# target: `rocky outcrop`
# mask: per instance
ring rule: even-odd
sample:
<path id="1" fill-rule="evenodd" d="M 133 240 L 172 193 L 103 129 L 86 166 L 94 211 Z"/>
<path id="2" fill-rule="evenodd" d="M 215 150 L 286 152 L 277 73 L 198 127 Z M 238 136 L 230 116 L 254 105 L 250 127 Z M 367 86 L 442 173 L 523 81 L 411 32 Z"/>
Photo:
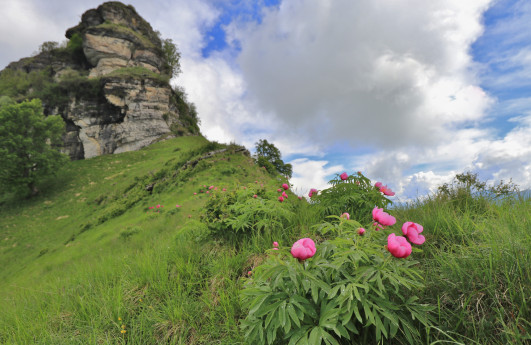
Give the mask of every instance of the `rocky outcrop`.
<path id="1" fill-rule="evenodd" d="M 134 8 L 118 2 L 108 2 L 84 13 L 78 26 L 66 30 L 66 37 L 70 40 L 68 46 L 43 52 L 32 58 L 27 58 L 11 64 L 6 68 L 30 73 L 40 72 L 49 77 L 50 83 L 56 83 L 54 91 L 62 96 L 42 99 L 47 114 L 60 113 L 65 121 L 67 130 L 64 138 L 63 151 L 73 159 L 88 158 L 104 154 L 137 150 L 164 136 L 173 135 L 171 128 L 179 128 L 178 134 L 198 134 L 196 130 L 186 130 L 186 122 L 182 122 L 182 95 L 170 88 L 167 62 L 163 53 L 161 40 L 149 24 L 139 16 Z M 28 95 L 35 90 L 28 90 Z"/>

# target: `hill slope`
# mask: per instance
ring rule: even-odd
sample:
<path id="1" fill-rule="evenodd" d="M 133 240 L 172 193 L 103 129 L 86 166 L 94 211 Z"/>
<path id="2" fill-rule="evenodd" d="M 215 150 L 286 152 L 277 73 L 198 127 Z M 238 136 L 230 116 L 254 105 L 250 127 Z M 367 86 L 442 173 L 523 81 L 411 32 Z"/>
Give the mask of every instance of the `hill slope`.
<path id="1" fill-rule="evenodd" d="M 67 343 L 62 330 L 46 331 L 51 317 L 65 318 L 64 313 L 72 316 L 72 307 L 63 303 L 78 303 L 84 294 L 96 293 L 92 287 L 78 285 L 97 284 L 98 278 L 115 280 L 128 273 L 132 261 L 145 266 L 151 276 L 158 270 L 150 271 L 158 262 L 165 272 L 167 263 L 162 257 L 173 247 L 175 239 L 180 230 L 190 224 L 198 228 L 199 209 L 210 197 L 237 189 L 256 181 L 273 187 L 279 184 L 255 165 L 244 148 L 234 145 L 221 145 L 209 142 L 201 137 L 181 137 L 157 143 L 139 151 L 97 157 L 92 159 L 71 162 L 53 178 L 37 198 L 25 201 L 5 202 L 0 211 L 0 294 L 7 303 L 0 321 L 0 342 L 24 343 L 38 334 L 43 343 Z M 110 319 L 102 319 L 104 334 L 92 334 L 95 330 L 90 326 L 71 341 L 92 342 L 121 336 L 120 329 L 109 331 L 113 336 L 105 332 L 109 324 L 126 315 L 123 304 L 125 296 L 114 296 L 117 304 L 115 310 L 108 310 Z M 12 328 L 20 317 L 25 318 L 37 329 L 16 330 Z M 68 323 L 86 322 L 90 320 L 61 320 Z M 130 286 L 134 290 L 142 289 L 142 297 L 146 286 Z M 94 299 L 91 303 L 101 303 L 101 299 Z M 204 187 L 215 186 L 211 191 Z M 46 303 L 40 299 L 46 295 Z M 133 284 L 126 277 L 127 284 Z M 100 281 L 106 288 L 112 288 Z"/>

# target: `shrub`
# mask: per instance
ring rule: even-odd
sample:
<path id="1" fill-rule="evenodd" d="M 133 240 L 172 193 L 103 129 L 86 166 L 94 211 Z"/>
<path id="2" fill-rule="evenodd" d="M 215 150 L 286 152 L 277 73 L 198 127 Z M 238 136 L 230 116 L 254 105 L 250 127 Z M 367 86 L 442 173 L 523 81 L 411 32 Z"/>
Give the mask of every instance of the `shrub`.
<path id="1" fill-rule="evenodd" d="M 249 343 L 258 344 L 347 344 L 362 344 L 377 343 L 398 337 L 400 342 L 415 344 L 421 343 L 419 324 L 427 327 L 431 325 L 432 319 L 429 313 L 432 308 L 420 303 L 416 295 L 423 287 L 422 277 L 415 261 L 395 258 L 384 248 L 386 234 L 382 231 L 372 231 L 361 237 L 345 220 L 341 236 L 318 245 L 314 256 L 304 261 L 293 258 L 286 248 L 272 252 L 265 263 L 255 269 L 241 294 L 243 304 L 249 312 L 242 324 L 242 328 Z"/>
<path id="2" fill-rule="evenodd" d="M 357 219 L 363 222 L 370 220 L 371 211 L 376 206 L 382 208 L 386 207 L 392 203 L 389 199 L 385 198 L 379 190 L 372 185 L 370 180 L 362 174 L 359 173 L 355 175 L 351 175 L 345 180 L 340 179 L 339 175 L 328 183 L 332 186 L 322 191 L 316 196 L 312 196 L 312 201 L 321 208 L 324 216 L 335 215 L 339 215 L 347 211 L 353 219 Z"/>
<path id="3" fill-rule="evenodd" d="M 241 243 L 244 239 L 248 239 L 252 236 L 261 236 L 266 235 L 267 237 L 288 238 L 284 230 L 294 216 L 293 207 L 288 203 L 281 204 L 277 200 L 276 195 L 269 193 L 263 188 L 255 190 L 248 188 L 249 189 L 225 193 L 219 196 L 212 197 L 206 204 L 204 208 L 204 214 L 202 219 L 207 225 L 213 237 Z M 257 199 L 252 196 L 257 194 Z"/>

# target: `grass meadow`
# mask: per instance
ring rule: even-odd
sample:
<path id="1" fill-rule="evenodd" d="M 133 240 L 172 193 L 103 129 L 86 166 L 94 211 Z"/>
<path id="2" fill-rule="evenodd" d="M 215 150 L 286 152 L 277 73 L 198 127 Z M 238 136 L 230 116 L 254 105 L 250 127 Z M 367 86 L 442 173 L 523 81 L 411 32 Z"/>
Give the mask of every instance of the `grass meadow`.
<path id="1" fill-rule="evenodd" d="M 279 176 L 273 176 L 254 164 L 252 159 L 238 151 L 239 147 L 208 142 L 203 137 L 182 137 L 160 142 L 138 151 L 71 162 L 42 186 L 40 196 L 26 200 L 17 200 L 6 194 L 0 201 L 0 344 L 247 344 L 246 335 L 241 326 L 250 306 L 242 302 L 241 291 L 252 278 L 252 272 L 272 255 L 272 241 L 278 241 L 282 250 L 286 251 L 301 237 L 314 238 L 318 244 L 327 239 L 315 225 L 324 221 L 322 209 L 288 191 L 289 199 L 279 204 L 277 189 L 286 181 Z M 419 327 L 422 344 L 531 344 L 531 200 L 529 196 L 515 195 L 496 201 L 480 196 L 456 199 L 433 196 L 387 210 L 400 222 L 413 221 L 423 225 L 426 242 L 413 252 L 416 269 L 422 274 L 423 287 L 411 292 L 424 304 L 430 306 L 433 322 L 430 327 Z M 398 332 L 394 338 L 375 340 L 369 322 L 360 332 L 371 332 L 366 337 L 336 338 L 338 344 L 372 344 L 408 344 L 408 340 Z M 219 149 L 227 150 L 190 164 L 207 153 Z M 277 339 L 274 344 L 288 344 L 290 339 Z M 391 229 L 400 232 L 398 224 Z"/>

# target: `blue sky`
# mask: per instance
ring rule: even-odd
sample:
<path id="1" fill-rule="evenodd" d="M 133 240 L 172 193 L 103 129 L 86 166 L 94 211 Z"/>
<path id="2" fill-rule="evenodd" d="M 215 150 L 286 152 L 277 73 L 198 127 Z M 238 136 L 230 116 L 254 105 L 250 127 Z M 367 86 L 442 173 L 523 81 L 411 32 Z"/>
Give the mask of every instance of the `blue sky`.
<path id="1" fill-rule="evenodd" d="M 189 97 L 196 105 L 201 119 L 201 130 L 209 139 L 225 142 L 235 141 L 251 149 L 259 139 L 267 139 L 280 148 L 284 159 L 294 165 L 293 185 L 302 194 L 313 188 L 325 188 L 327 180 L 337 173 L 363 171 L 370 179 L 383 182 L 397 192 L 397 199 L 406 200 L 431 192 L 458 173 L 471 170 L 492 183 L 512 178 L 523 189 L 531 188 L 531 26 L 531 3 L 523 0 L 350 1 L 344 0 L 310 2 L 301 0 L 196 0 L 156 0 L 149 3 L 136 0 L 130 2 L 151 25 L 180 46 L 183 73 L 172 81 L 186 89 Z M 0 8 L 6 19 L 0 23 L 0 68 L 35 51 L 43 41 L 62 41 L 67 28 L 76 25 L 85 10 L 97 7 L 101 2 L 90 0 L 71 1 L 0 0 Z"/>

